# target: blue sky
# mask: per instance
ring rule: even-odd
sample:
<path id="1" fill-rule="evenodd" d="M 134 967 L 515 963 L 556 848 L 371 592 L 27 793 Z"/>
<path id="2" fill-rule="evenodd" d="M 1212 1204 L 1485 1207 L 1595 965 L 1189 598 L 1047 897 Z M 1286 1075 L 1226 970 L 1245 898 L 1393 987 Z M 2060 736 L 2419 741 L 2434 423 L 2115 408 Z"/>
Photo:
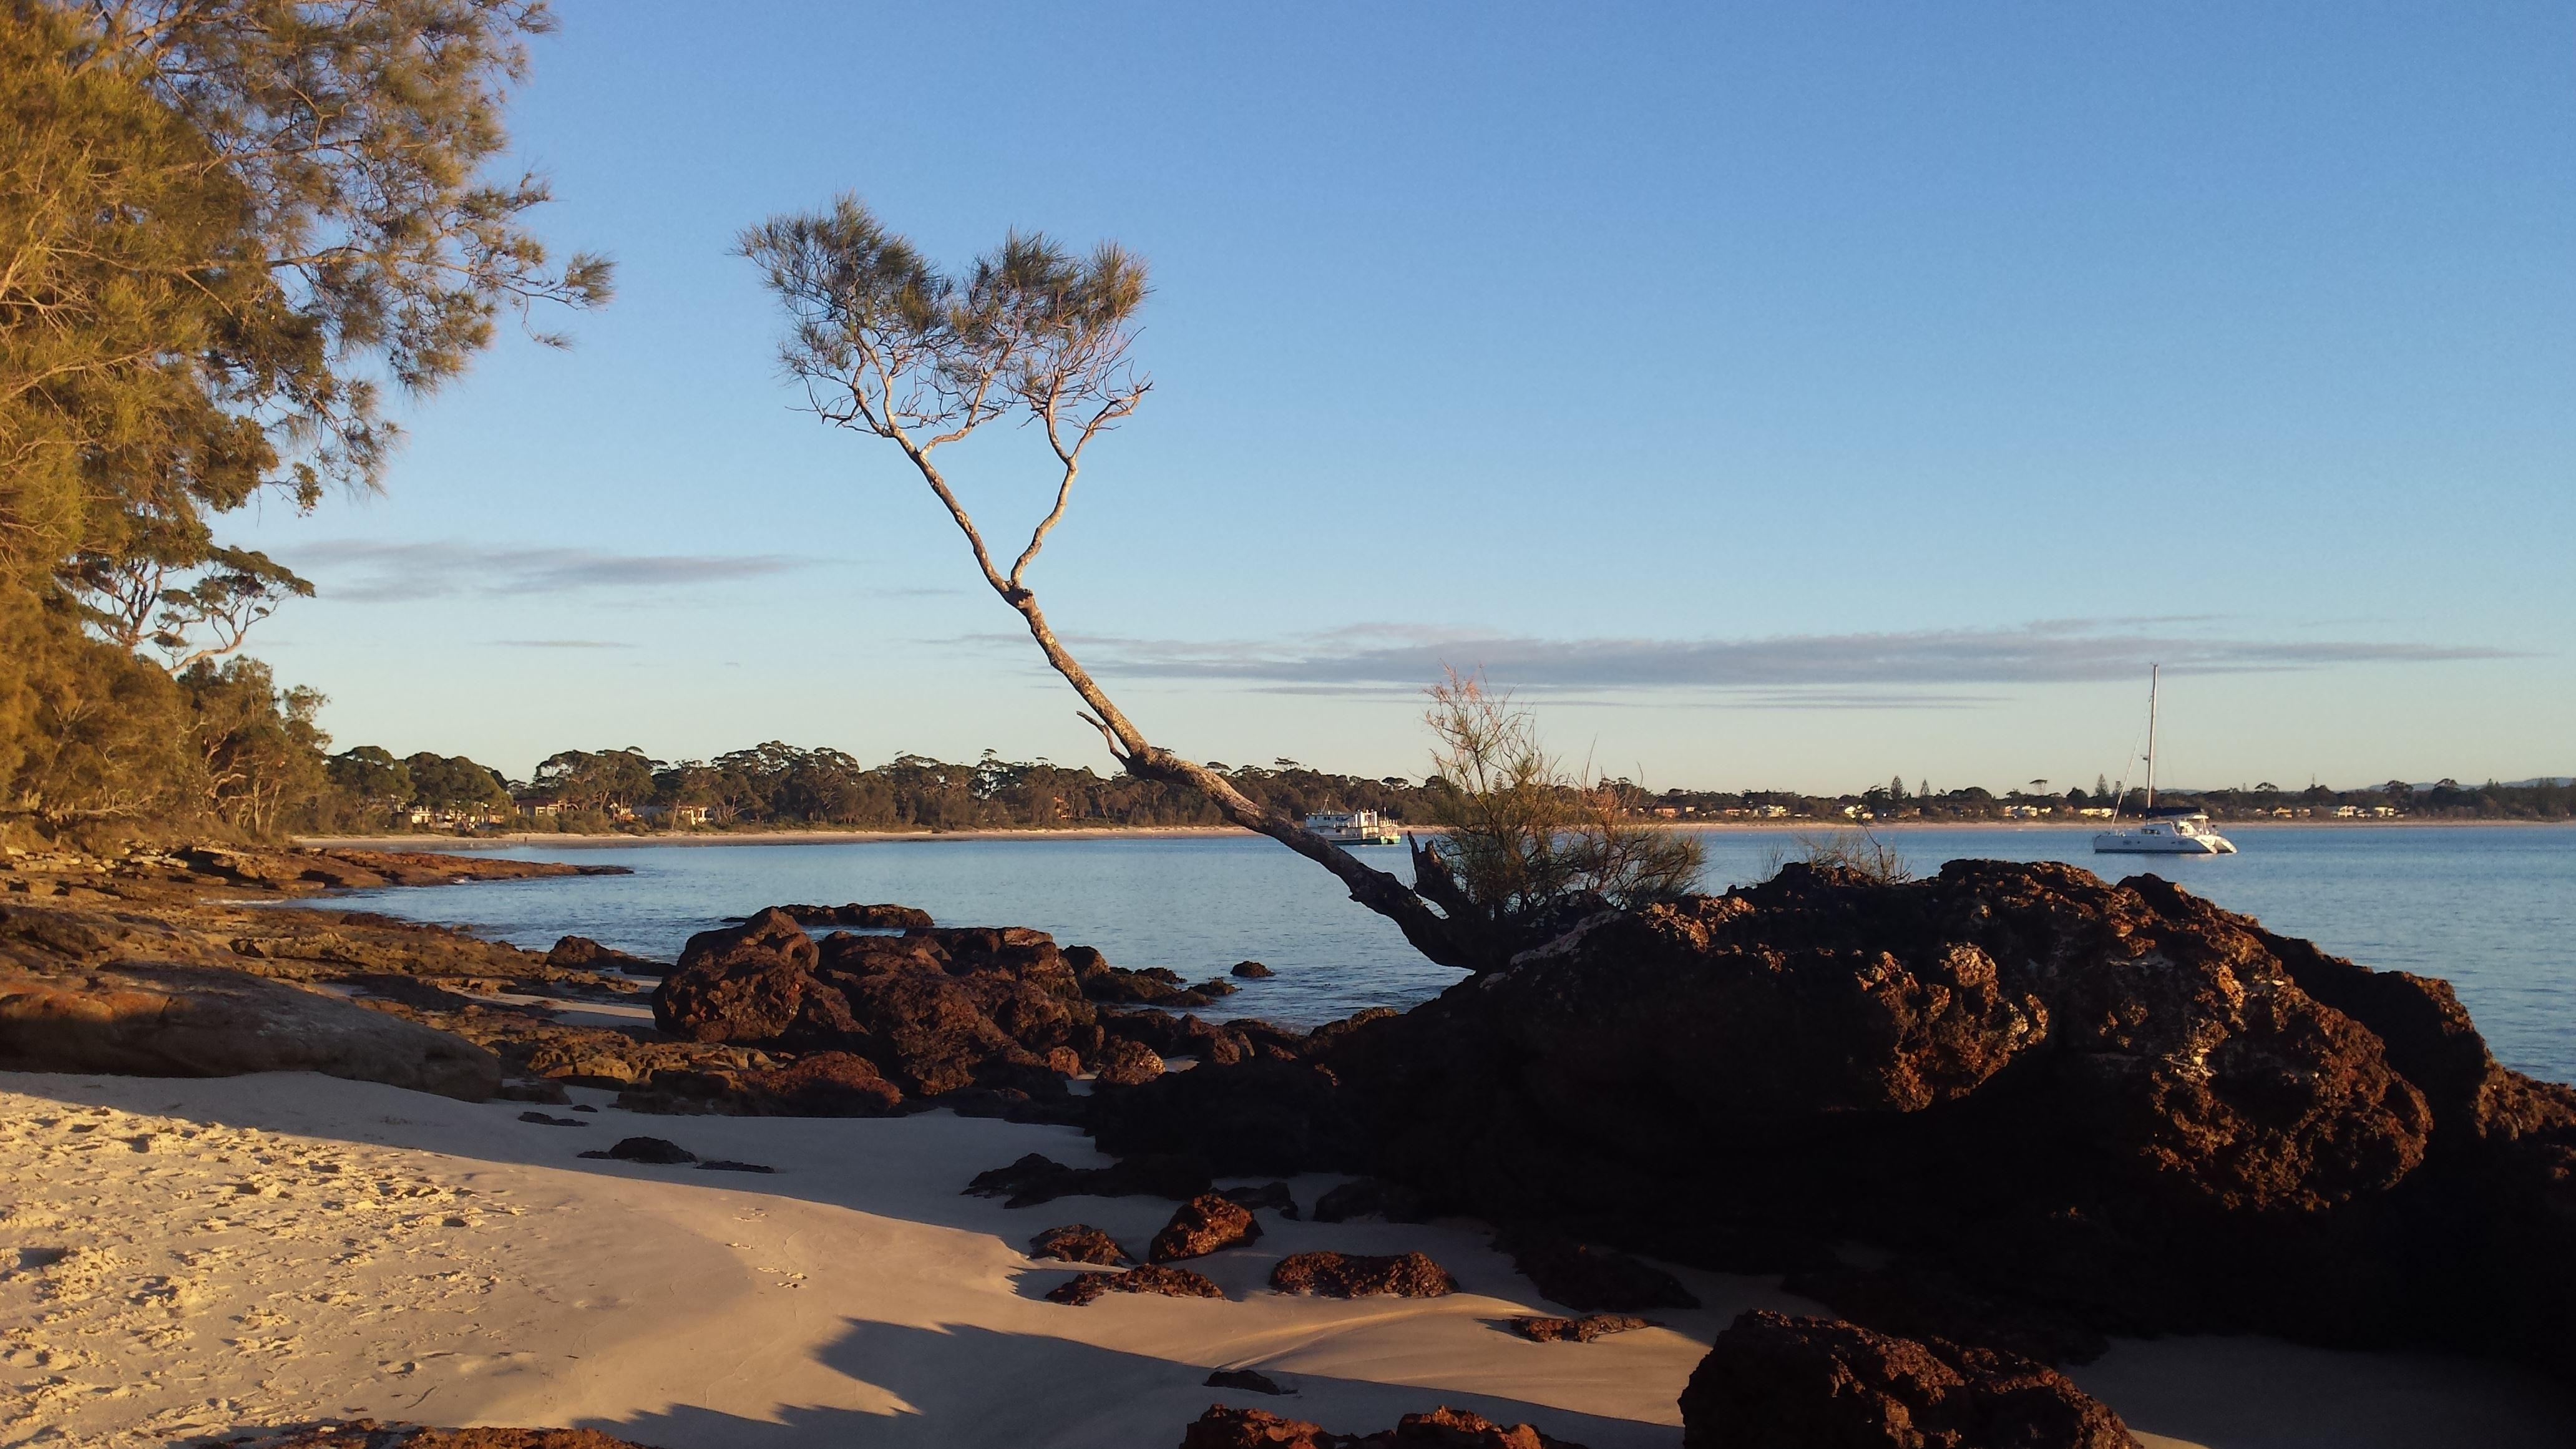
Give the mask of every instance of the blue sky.
<path id="1" fill-rule="evenodd" d="M 517 773 L 554 748 L 635 745 L 670 759 L 779 738 L 880 759 L 899 751 L 1105 761 L 899 455 L 793 411 L 774 362 L 776 314 L 730 243 L 742 226 L 853 190 L 940 260 L 962 263 L 1016 225 L 1140 250 L 1156 275 L 1138 354 L 1157 385 L 1140 415 L 1093 450 L 1073 512 L 1031 577 L 1055 621 L 1156 740 L 1198 757 L 1419 774 L 1419 689 L 1449 663 L 1518 689 L 1568 755 L 1661 786 L 1848 788 L 1895 773 L 1945 786 L 2115 775 L 2139 732 L 2147 661 L 2168 664 L 2166 779 L 2185 784 L 2532 776 L 2572 770 L 2576 375 L 2576 11 L 2561 5 L 1329 6 L 705 6 L 573 0 L 514 112 L 520 154 L 556 183 L 545 235 L 618 258 L 622 292 L 560 353 L 509 340 L 462 383 L 417 406 L 385 494 L 241 520 L 241 532 L 322 584 L 255 643 L 286 677 L 324 688 L 339 741 L 468 753 Z M 1025 531 L 1050 485 L 1037 439 L 1005 432 L 960 453 L 960 485 L 992 532 Z"/>

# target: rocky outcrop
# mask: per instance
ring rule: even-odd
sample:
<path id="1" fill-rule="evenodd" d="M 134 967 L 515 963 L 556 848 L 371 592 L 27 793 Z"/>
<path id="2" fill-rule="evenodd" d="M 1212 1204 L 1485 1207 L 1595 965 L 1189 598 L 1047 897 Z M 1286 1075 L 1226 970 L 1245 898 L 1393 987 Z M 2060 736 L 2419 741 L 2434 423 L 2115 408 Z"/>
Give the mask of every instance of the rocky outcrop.
<path id="1" fill-rule="evenodd" d="M 1132 1039 L 1112 1036 L 1103 1042 L 1094 1068 L 1096 1081 L 1113 1086 L 1135 1086 L 1159 1078 L 1166 1071 L 1166 1062 L 1152 1048 Z"/>
<path id="2" fill-rule="evenodd" d="M 1372 1296 L 1426 1297 L 1445 1296 L 1458 1290 L 1455 1278 L 1426 1255 L 1417 1251 L 1391 1255 L 1359 1255 L 1328 1251 L 1312 1251 L 1288 1255 L 1275 1266 L 1269 1280 L 1275 1291 L 1341 1298 Z"/>
<path id="3" fill-rule="evenodd" d="M 1966 1329 L 1966 1320 L 2010 1321 L 1981 1338 L 2081 1354 L 2086 1333 L 2255 1330 L 2351 1346 L 2432 1343 L 2576 1363 L 2576 1093 L 2501 1069 L 2440 983 L 2368 970 L 2274 935 L 2150 875 L 2114 884 L 2067 865 L 1958 861 L 1924 881 L 1887 885 L 1847 872 L 1793 865 L 1765 884 L 1631 913 L 1608 912 L 1410 1012 L 1320 1028 L 1286 1061 L 1217 1058 L 1095 1103 L 1092 1130 L 1105 1151 L 1201 1153 L 1225 1174 L 1365 1173 L 1421 1191 L 1430 1210 L 1467 1212 L 1698 1266 L 1760 1272 L 1829 1270 L 1835 1241 L 1893 1248 L 1908 1288 L 1840 1286 L 1889 1320 Z"/>
<path id="4" fill-rule="evenodd" d="M 1116 1273 L 1082 1273 L 1050 1290 L 1045 1296 L 1047 1301 L 1070 1306 L 1084 1306 L 1110 1293 L 1141 1293 L 1175 1297 L 1223 1299 L 1223 1292 L 1214 1282 L 1192 1271 L 1148 1263 Z"/>
<path id="5" fill-rule="evenodd" d="M 818 945 L 784 909 L 771 908 L 736 926 L 693 936 L 655 998 L 656 1021 L 666 1030 L 697 1040 L 767 1045 L 790 1050 L 837 1050 L 865 1057 L 908 1095 L 932 1096 L 980 1086 L 1030 1090 L 1014 1073 L 1056 1073 L 1098 1058 L 1104 1039 L 1070 966 L 1047 934 L 1016 928 L 928 928 L 893 936 L 834 933 Z"/>
<path id="6" fill-rule="evenodd" d="M 276 1071 L 310 1071 L 481 1102 L 502 1086 L 501 1064 L 490 1052 L 456 1036 L 321 993 L 228 970 L 130 965 L 48 973 L 0 969 L 0 1068 L 25 1071 L 100 1072 L 153 1076 L 205 1077 Z"/>
<path id="7" fill-rule="evenodd" d="M 1200 1257 L 1257 1241 L 1263 1232 L 1252 1211 L 1219 1194 L 1201 1194 L 1182 1204 L 1164 1228 L 1150 1242 L 1147 1255 L 1150 1262 L 1163 1263 Z"/>
<path id="8" fill-rule="evenodd" d="M 2045 1366 L 2000 1352 L 1893 1337 L 1832 1320 L 1754 1311 L 1738 1316 L 1695 1370 L 1681 1396 L 1685 1449 L 1773 1449 L 1787 1444 L 1825 1449 L 2140 1449 L 2118 1415 Z"/>
<path id="9" fill-rule="evenodd" d="M 1237 963 L 1231 968 L 1229 974 L 1237 978 L 1248 979 L 1267 979 L 1275 976 L 1275 972 L 1260 961 L 1246 960 Z"/>
<path id="10" fill-rule="evenodd" d="M 1396 1428 L 1362 1436 L 1333 1433 L 1315 1424 L 1261 1411 L 1213 1405 L 1186 1430 L 1180 1449 L 1583 1449 L 1580 1445 L 1550 1437 L 1527 1423 L 1503 1427 L 1470 1412 L 1445 1407 L 1403 1417 Z"/>
<path id="11" fill-rule="evenodd" d="M 801 924 L 858 928 L 867 929 L 926 930 L 934 927 L 934 920 L 928 912 L 912 907 L 890 903 L 867 904 L 850 903 L 841 906 L 793 904 L 777 908 Z"/>

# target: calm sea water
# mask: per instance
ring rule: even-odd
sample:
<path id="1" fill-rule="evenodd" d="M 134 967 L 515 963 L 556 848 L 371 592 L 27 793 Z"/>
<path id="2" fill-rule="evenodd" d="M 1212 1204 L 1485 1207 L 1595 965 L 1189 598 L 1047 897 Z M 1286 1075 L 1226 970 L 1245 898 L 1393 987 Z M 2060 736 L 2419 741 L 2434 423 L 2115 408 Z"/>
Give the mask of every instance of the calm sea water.
<path id="1" fill-rule="evenodd" d="M 626 865 L 635 875 L 358 893 L 369 910 L 472 925 L 495 938 L 540 949 L 569 933 L 668 961 L 690 935 L 770 904 L 895 901 L 927 909 L 943 924 L 1027 924 L 1103 950 L 1117 965 L 1170 967 L 1195 981 L 1256 958 L 1278 974 L 1247 985 L 1213 1015 L 1250 1015 L 1305 1027 L 1372 1005 L 1410 1006 L 1459 979 L 1414 955 L 1391 926 L 1352 903 L 1323 871 L 1263 838 L 1236 836 L 1108 839 L 955 838 L 737 846 L 523 845 L 496 852 L 523 858 Z M 2236 857 L 2158 860 L 2093 856 L 2086 832 L 2035 828 L 1896 830 L 1884 835 L 1920 874 L 1958 857 L 2068 861 L 2115 876 L 2150 868 L 2225 906 L 2371 966 L 2449 978 L 2502 1061 L 2535 1075 L 2576 1083 L 2576 827 L 2275 828 L 2238 830 Z M 1728 831 L 1707 834 L 1710 889 L 1765 877 L 1793 842 L 1785 832 Z M 1401 847 L 1360 852 L 1394 874 L 1407 873 Z"/>

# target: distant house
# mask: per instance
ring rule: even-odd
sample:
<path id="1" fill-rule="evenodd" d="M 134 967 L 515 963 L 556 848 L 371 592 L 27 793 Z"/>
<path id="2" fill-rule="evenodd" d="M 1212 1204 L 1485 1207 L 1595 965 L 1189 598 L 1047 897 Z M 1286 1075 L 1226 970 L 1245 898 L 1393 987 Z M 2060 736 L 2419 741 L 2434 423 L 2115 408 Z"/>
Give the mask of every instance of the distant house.
<path id="1" fill-rule="evenodd" d="M 563 809 L 561 802 L 547 797 L 526 796 L 515 798 L 513 803 L 519 814 L 534 817 L 550 817 L 559 816 Z"/>
<path id="2" fill-rule="evenodd" d="M 2079 816 L 2097 818 L 2112 818 L 2116 811 L 2111 807 L 2079 807 L 2076 812 Z"/>
<path id="3" fill-rule="evenodd" d="M 676 828 L 703 826 L 709 822 L 710 808 L 704 805 L 667 805 L 649 804 L 639 808 L 636 814 L 646 822 Z"/>

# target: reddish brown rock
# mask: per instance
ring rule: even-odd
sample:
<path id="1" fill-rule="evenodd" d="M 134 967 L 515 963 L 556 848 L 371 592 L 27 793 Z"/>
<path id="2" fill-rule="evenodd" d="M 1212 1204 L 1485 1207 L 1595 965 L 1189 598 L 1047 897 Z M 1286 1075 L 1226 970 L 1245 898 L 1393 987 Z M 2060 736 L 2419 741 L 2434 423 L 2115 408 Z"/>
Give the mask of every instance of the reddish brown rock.
<path id="1" fill-rule="evenodd" d="M 1192 1271 L 1147 1263 L 1119 1273 L 1082 1273 L 1046 1293 L 1047 1301 L 1072 1306 L 1084 1306 L 1109 1293 L 1147 1293 L 1167 1296 L 1223 1299 L 1224 1293 L 1212 1281 Z"/>
<path id="2" fill-rule="evenodd" d="M 1133 1262 L 1129 1254 L 1105 1231 L 1087 1224 L 1072 1224 L 1049 1229 L 1035 1236 L 1030 1242 L 1029 1257 L 1110 1266 L 1124 1265 Z"/>
<path id="3" fill-rule="evenodd" d="M 1658 1326 L 1651 1320 L 1627 1315 L 1589 1314 L 1574 1318 L 1538 1316 L 1519 1316 L 1512 1320 L 1513 1329 L 1520 1336 L 1535 1342 L 1566 1342 L 1589 1343 L 1606 1336 Z"/>
<path id="4" fill-rule="evenodd" d="M 792 918 L 772 907 L 738 926 L 700 933 L 687 940 L 679 961 L 652 995 L 656 1022 L 663 1030 L 695 1041 L 755 1044 L 777 1041 L 798 1018 L 818 955 L 815 943 Z"/>
<path id="5" fill-rule="evenodd" d="M 1394 1255 L 1356 1255 L 1325 1251 L 1291 1254 L 1276 1265 L 1269 1280 L 1277 1291 L 1343 1298 L 1372 1296 L 1433 1297 L 1457 1292 L 1457 1281 L 1446 1271 L 1420 1251 Z"/>
<path id="6" fill-rule="evenodd" d="M 1830 1319 L 1791 1317 L 1758 1309 L 1740 1316 L 1718 1339 L 1681 1394 L 1685 1449 L 1770 1449 L 1787 1444 L 1825 1449 L 2140 1449 L 2119 1417 L 2058 1373 L 2032 1361 L 1996 1351 L 1894 1337 Z"/>
<path id="7" fill-rule="evenodd" d="M 1162 1057 L 1142 1043 L 1129 1038 L 1112 1036 L 1102 1044 L 1094 1070 L 1097 1081 L 1114 1086 L 1136 1086 L 1164 1075 L 1166 1065 Z"/>
<path id="8" fill-rule="evenodd" d="M 1149 1261 L 1160 1263 L 1201 1257 L 1258 1240 L 1263 1233 L 1253 1211 L 1217 1193 L 1199 1195 L 1182 1204 L 1167 1225 L 1153 1237 L 1148 1250 Z"/>

